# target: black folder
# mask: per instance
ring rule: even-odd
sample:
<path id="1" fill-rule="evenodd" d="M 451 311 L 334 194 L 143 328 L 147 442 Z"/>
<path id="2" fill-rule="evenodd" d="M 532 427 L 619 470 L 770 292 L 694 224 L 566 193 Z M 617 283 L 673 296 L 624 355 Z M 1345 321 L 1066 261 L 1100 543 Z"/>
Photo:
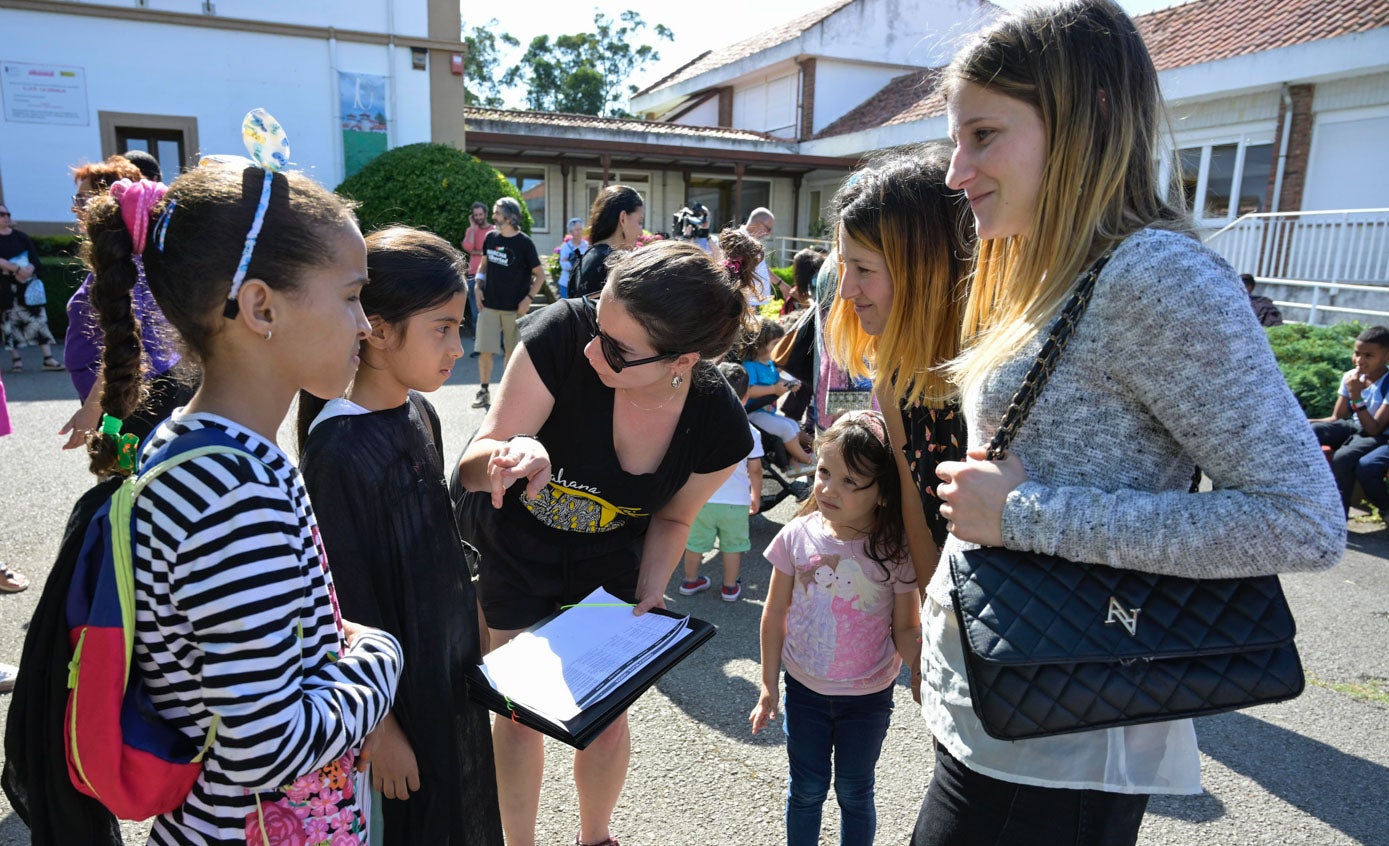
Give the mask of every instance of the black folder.
<path id="1" fill-rule="evenodd" d="M 711 623 L 691 617 L 686 621 L 691 632 L 659 655 L 628 681 L 569 720 L 558 723 L 506 698 L 491 686 L 479 667 L 470 667 L 467 678 L 471 698 L 497 713 L 579 749 L 585 748 L 635 702 L 661 677 L 713 637 L 717 630 Z M 685 616 L 662 609 L 652 609 L 649 613 L 680 619 Z M 543 626 L 561 612 L 557 612 L 526 630 L 533 631 Z"/>

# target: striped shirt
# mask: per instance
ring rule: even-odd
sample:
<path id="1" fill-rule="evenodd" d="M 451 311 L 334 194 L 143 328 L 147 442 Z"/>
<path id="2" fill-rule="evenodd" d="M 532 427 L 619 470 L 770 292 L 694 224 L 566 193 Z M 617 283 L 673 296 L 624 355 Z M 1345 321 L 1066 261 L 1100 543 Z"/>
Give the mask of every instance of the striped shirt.
<path id="1" fill-rule="evenodd" d="M 356 747 L 389 710 L 402 665 L 400 646 L 390 634 L 374 631 L 360 635 L 346 651 L 318 530 L 299 471 L 276 445 L 229 421 L 209 414 L 178 413 L 154 432 L 143 451 L 146 457 L 179 434 L 215 426 L 243 443 L 253 455 L 220 454 L 195 458 L 161 475 L 137 499 L 134 535 L 136 592 L 136 667 L 160 716 L 201 745 L 216 713 L 221 720 L 198 781 L 181 807 L 155 820 L 150 844 L 226 844 L 247 842 L 248 820 L 256 821 L 256 794 L 265 805 L 282 798 L 277 788 L 328 765 Z"/>

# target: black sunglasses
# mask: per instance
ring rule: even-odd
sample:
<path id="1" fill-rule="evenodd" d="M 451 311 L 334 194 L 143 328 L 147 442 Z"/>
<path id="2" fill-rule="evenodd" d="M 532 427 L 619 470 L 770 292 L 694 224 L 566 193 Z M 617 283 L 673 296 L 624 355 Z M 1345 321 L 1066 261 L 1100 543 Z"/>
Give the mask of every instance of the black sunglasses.
<path id="1" fill-rule="evenodd" d="M 620 373 L 624 368 L 642 365 L 662 360 L 677 358 L 679 354 L 662 354 L 634 360 L 627 360 L 623 358 L 619 344 L 601 331 L 598 325 L 596 309 L 599 294 L 590 294 L 584 298 L 587 304 L 586 314 L 588 318 L 591 336 L 598 338 L 605 361 L 614 373 Z"/>

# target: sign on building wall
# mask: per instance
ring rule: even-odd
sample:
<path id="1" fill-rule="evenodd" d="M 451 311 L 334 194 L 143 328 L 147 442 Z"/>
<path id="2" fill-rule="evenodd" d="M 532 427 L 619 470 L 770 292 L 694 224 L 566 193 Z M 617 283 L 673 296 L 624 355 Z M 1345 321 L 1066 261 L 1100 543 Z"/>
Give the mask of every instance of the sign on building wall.
<path id="1" fill-rule="evenodd" d="M 84 69 L 80 67 L 9 62 L 0 62 L 0 89 L 3 100 L 5 121 L 16 122 L 73 125 L 88 125 L 90 121 L 87 100 Z"/>
<path id="2" fill-rule="evenodd" d="M 350 177 L 387 148 L 386 76 L 351 73 L 339 71 L 339 87 L 345 171 L 344 177 Z"/>

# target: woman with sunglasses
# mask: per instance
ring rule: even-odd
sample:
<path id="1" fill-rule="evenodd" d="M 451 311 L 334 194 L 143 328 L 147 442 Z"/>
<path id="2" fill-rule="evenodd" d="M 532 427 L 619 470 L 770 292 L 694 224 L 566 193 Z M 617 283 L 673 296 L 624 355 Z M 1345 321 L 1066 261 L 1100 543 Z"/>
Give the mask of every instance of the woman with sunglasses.
<path id="1" fill-rule="evenodd" d="M 634 604 L 637 615 L 659 606 L 699 509 L 752 448 L 742 405 L 712 363 L 755 325 L 745 299 L 763 248 L 754 240 L 731 229 L 724 233 L 722 264 L 689 242 L 658 242 L 616 259 L 600 295 L 557 302 L 523 321 L 519 345 L 483 425 L 461 460 L 458 477 L 466 492 L 459 504 L 460 530 L 481 552 L 479 592 L 493 650 L 565 604 L 577 603 L 597 587 Z M 493 731 L 503 826 L 510 846 L 533 845 L 544 759 L 541 734 L 499 717 Z M 630 752 L 630 738 L 625 714 L 574 759 L 580 810 L 579 844 L 615 844 L 608 825 L 624 783 Z"/>

